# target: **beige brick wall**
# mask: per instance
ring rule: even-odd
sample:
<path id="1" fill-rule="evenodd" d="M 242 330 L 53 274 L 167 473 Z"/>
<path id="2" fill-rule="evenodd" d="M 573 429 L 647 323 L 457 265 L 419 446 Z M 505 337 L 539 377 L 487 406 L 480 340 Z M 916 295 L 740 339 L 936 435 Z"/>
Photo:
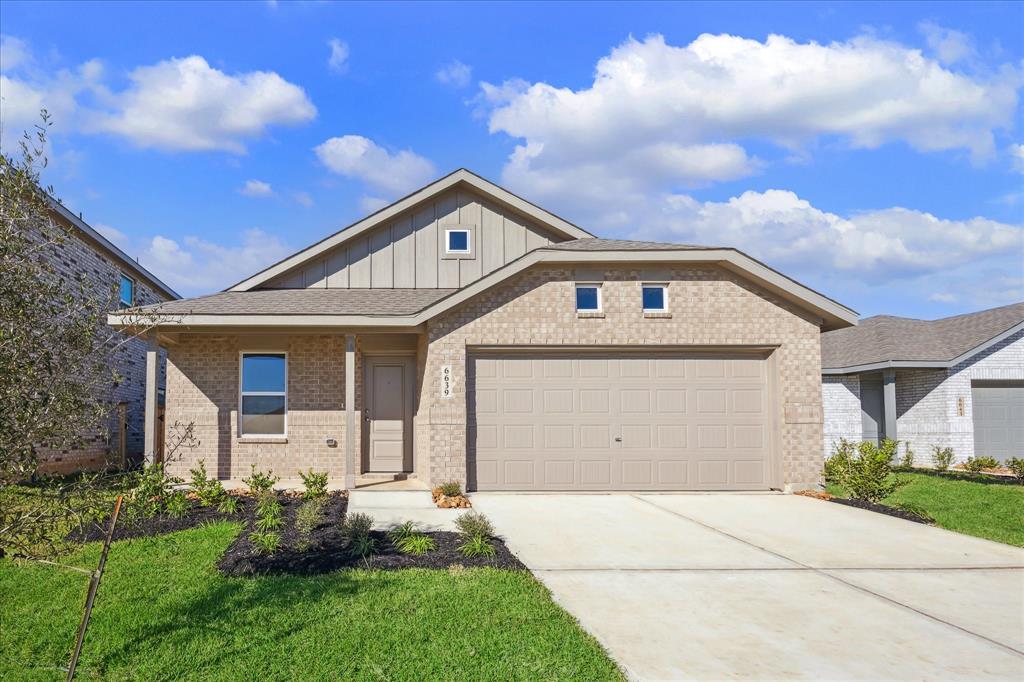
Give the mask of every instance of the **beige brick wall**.
<path id="1" fill-rule="evenodd" d="M 118 403 L 125 403 L 127 427 L 125 449 L 129 460 L 141 460 L 144 447 L 144 405 L 146 370 L 145 364 L 146 342 L 133 338 L 115 351 L 116 369 L 123 379 L 117 386 L 110 386 L 101 398 L 110 402 L 111 409 L 106 428 L 88 435 L 84 446 L 74 449 L 40 449 L 40 471 L 44 473 L 69 473 L 75 471 L 100 468 L 118 459 L 120 449 Z M 69 281 L 84 274 L 97 296 L 110 296 L 110 310 L 121 308 L 114 291 L 119 284 L 121 271 L 136 280 L 135 294 L 137 304 L 144 305 L 159 303 L 167 299 L 126 268 L 122 270 L 117 259 L 85 238 L 72 228 L 66 239 L 54 247 L 50 262 L 55 271 Z M 161 355 L 160 372 L 161 386 L 163 378 L 163 355 Z M 107 334 L 110 330 L 103 328 L 102 333 Z"/>
<path id="2" fill-rule="evenodd" d="M 417 463 L 429 462 L 429 472 L 421 471 L 420 476 L 435 482 L 450 479 L 466 481 L 466 358 L 468 346 L 496 344 L 535 345 L 613 345 L 632 346 L 650 344 L 705 345 L 775 345 L 778 388 L 777 420 L 780 425 L 781 454 L 784 483 L 799 485 L 819 482 L 822 463 L 822 433 L 819 329 L 815 319 L 724 269 L 713 266 L 672 268 L 658 272 L 656 277 L 637 269 L 609 268 L 595 274 L 603 281 L 604 318 L 579 318 L 574 308 L 574 272 L 570 267 L 537 267 L 429 323 L 420 365 L 423 376 L 417 419 Z M 644 281 L 668 281 L 671 318 L 647 318 L 640 309 L 640 285 Z M 442 400 L 437 391 L 439 371 L 444 364 L 452 365 L 455 376 L 454 397 Z M 594 278 L 593 268 L 580 280 Z"/>
<path id="3" fill-rule="evenodd" d="M 345 360 L 344 337 L 339 335 L 299 335 L 283 337 L 219 336 L 194 334 L 181 336 L 179 343 L 168 347 L 166 423 L 170 430 L 177 421 L 183 424 L 194 423 L 194 435 L 201 442 L 193 449 L 180 448 L 168 465 L 168 471 L 184 478 L 199 459 L 204 459 L 208 471 L 224 479 L 238 479 L 249 475 L 252 463 L 262 470 L 272 469 L 275 474 L 284 478 L 295 478 L 299 470 L 310 468 L 327 472 L 333 478 L 343 478 L 345 462 L 345 408 L 344 404 Z M 238 424 L 239 382 L 239 352 L 280 350 L 288 352 L 287 443 L 239 437 Z M 337 440 L 335 448 L 327 445 L 328 437 Z M 357 408 L 361 401 L 357 390 Z"/>

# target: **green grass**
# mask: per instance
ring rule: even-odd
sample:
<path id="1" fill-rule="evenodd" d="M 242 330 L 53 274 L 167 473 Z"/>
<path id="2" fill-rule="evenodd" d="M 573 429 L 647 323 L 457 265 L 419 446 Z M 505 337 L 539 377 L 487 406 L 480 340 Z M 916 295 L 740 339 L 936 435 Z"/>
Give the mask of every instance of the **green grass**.
<path id="1" fill-rule="evenodd" d="M 938 526 L 955 531 L 1017 546 L 1024 546 L 1024 486 L 994 481 L 991 477 L 956 474 L 908 473 L 897 474 L 910 479 L 910 483 L 885 500 L 883 504 L 892 505 L 902 504 L 926 513 L 933 518 Z M 839 497 L 848 497 L 845 491 L 833 482 L 827 485 L 828 492 Z"/>
<path id="2" fill-rule="evenodd" d="M 237 524 L 221 523 L 169 535 L 114 544 L 97 600 L 77 679 L 148 680 L 306 679 L 415 680 L 444 679 L 621 679 L 621 674 L 598 644 L 552 601 L 546 590 L 528 573 L 492 569 L 372 571 L 350 570 L 312 578 L 284 577 L 228 579 L 215 572 L 215 562 L 240 529 Z M 88 578 L 75 572 L 49 566 L 0 560 L 0 679 L 61 680 L 82 611 Z M 86 567 L 95 566 L 100 547 L 92 544 L 64 562 Z"/>

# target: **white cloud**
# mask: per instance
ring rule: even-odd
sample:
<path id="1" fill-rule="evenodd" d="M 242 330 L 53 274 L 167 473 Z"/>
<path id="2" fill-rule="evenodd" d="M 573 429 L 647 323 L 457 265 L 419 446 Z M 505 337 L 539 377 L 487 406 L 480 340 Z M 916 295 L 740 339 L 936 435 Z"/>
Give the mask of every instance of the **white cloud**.
<path id="1" fill-rule="evenodd" d="M 1009 152 L 1011 157 L 1013 169 L 1020 173 L 1024 173 L 1024 144 L 1017 143 L 1009 145 Z"/>
<path id="2" fill-rule="evenodd" d="M 392 153 L 367 138 L 354 134 L 329 139 L 314 149 L 319 159 L 330 171 L 349 178 L 359 179 L 374 189 L 393 197 L 407 192 L 425 184 L 437 174 L 433 163 L 408 149 Z"/>
<path id="3" fill-rule="evenodd" d="M 957 297 L 953 294 L 949 293 L 943 293 L 938 292 L 931 294 L 927 299 L 934 302 L 945 303 L 953 303 L 957 301 Z"/>
<path id="4" fill-rule="evenodd" d="M 472 75 L 472 68 L 458 60 L 454 60 L 440 69 L 435 74 L 435 78 L 442 84 L 458 88 L 463 88 L 470 84 Z"/>
<path id="5" fill-rule="evenodd" d="M 181 242 L 159 235 L 153 237 L 145 246 L 140 256 L 140 263 L 184 296 L 203 294 L 222 289 L 258 271 L 290 254 L 293 250 L 274 236 L 254 227 L 240 235 L 239 243 L 226 246 L 193 236 L 185 237 Z"/>
<path id="6" fill-rule="evenodd" d="M 21 131 L 28 130 L 40 122 L 40 109 L 48 109 L 55 131 L 66 131 L 72 128 L 80 117 L 78 98 L 83 92 L 102 93 L 101 80 L 104 74 L 104 66 L 97 60 L 90 60 L 73 69 L 63 69 L 50 76 L 40 76 L 38 71 L 31 69 L 27 72 L 17 68 L 13 68 L 0 75 L 0 118 L 2 122 L 5 141 L 20 138 Z M 19 56 L 15 63 L 24 64 Z"/>
<path id="7" fill-rule="evenodd" d="M 129 248 L 129 240 L 127 235 L 119 230 L 109 225 L 101 223 L 93 224 L 94 229 L 114 244 L 123 249 Z"/>
<path id="8" fill-rule="evenodd" d="M 366 196 L 360 197 L 359 205 L 362 212 L 366 214 L 371 214 L 383 208 L 391 203 L 386 199 L 380 197 Z"/>
<path id="9" fill-rule="evenodd" d="M 332 38 L 328 43 L 330 50 L 330 54 L 328 60 L 328 66 L 330 70 L 340 74 L 345 73 L 348 69 L 348 60 L 350 52 L 349 47 L 347 43 L 336 38 Z"/>
<path id="10" fill-rule="evenodd" d="M 929 47 L 943 64 L 952 64 L 973 57 L 976 53 L 971 37 L 962 32 L 946 28 L 929 21 L 919 23 L 919 28 L 924 36 Z"/>
<path id="11" fill-rule="evenodd" d="M 0 35 L 0 72 L 4 72 L 12 70 L 30 63 L 33 61 L 32 53 L 27 42 L 14 36 L 4 35 Z"/>
<path id="12" fill-rule="evenodd" d="M 297 203 L 304 207 L 309 208 L 314 205 L 314 201 L 309 193 L 302 191 L 296 191 L 292 193 L 292 197 L 295 201 Z"/>
<path id="13" fill-rule="evenodd" d="M 250 179 L 238 190 L 240 194 L 250 197 L 268 197 L 274 194 L 273 190 L 270 184 L 261 180 Z"/>
<path id="14" fill-rule="evenodd" d="M 520 141 L 506 166 L 506 182 L 543 201 L 547 190 L 573 186 L 584 192 L 608 193 L 625 181 L 630 190 L 645 192 L 737 178 L 756 171 L 760 163 L 739 146 L 746 141 L 767 141 L 790 153 L 802 153 L 820 138 L 837 138 L 854 147 L 871 148 L 899 140 L 921 151 L 967 149 L 979 161 L 994 151 L 993 131 L 1011 127 L 1022 80 L 1019 68 L 1006 66 L 989 78 L 950 71 L 918 50 L 868 37 L 830 44 L 800 43 L 784 36 L 772 35 L 763 42 L 727 35 L 703 35 L 684 47 L 669 46 L 661 36 L 626 41 L 597 63 L 593 84 L 577 90 L 543 82 L 507 81 L 498 85 L 481 83 L 481 98 L 492 133 L 504 133 Z M 609 184 L 597 188 L 573 178 L 593 178 Z"/>
<path id="15" fill-rule="evenodd" d="M 99 116 L 95 124 L 97 129 L 122 135 L 141 147 L 188 151 L 221 150 L 237 153 L 245 152 L 244 139 L 263 136 L 270 125 L 291 125 L 307 122 L 316 116 L 316 109 L 300 87 L 286 81 L 274 72 L 255 71 L 232 76 L 210 66 L 200 55 L 161 61 L 153 66 L 138 67 L 130 73 L 131 87 L 111 97 L 113 112 Z"/>

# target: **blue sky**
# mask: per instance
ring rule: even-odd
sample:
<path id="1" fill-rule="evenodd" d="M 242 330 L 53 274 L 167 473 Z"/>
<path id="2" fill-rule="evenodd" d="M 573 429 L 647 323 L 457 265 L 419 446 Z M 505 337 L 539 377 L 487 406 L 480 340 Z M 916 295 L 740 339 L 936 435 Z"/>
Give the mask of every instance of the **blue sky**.
<path id="1" fill-rule="evenodd" d="M 1024 79 L 1024 5 L 971 3 L 622 4 L 339 4 L 306 2 L 160 3 L 7 3 L 0 4 L 3 147 L 8 151 L 42 104 L 54 114 L 49 181 L 66 203 L 186 296 L 218 290 L 359 218 L 363 214 L 455 168 L 466 166 L 601 236 L 736 246 L 867 315 L 943 316 L 1024 300 L 1024 137 L 1020 94 Z"/>

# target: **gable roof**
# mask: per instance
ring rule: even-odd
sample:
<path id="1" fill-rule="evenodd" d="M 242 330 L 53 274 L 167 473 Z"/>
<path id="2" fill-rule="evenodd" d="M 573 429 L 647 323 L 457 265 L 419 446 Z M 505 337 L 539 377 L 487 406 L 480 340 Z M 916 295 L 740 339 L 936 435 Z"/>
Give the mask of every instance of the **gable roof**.
<path id="1" fill-rule="evenodd" d="M 530 218 L 549 229 L 570 239 L 593 237 L 590 233 L 464 168 L 460 168 L 312 245 L 270 266 L 250 277 L 230 287 L 225 291 L 247 291 L 255 288 L 275 277 L 296 267 L 384 223 L 420 203 L 458 185 L 465 185 L 485 195 L 492 200 Z"/>
<path id="2" fill-rule="evenodd" d="M 137 261 L 126 254 L 109 240 L 83 220 L 82 218 L 71 211 L 53 197 L 47 194 L 47 199 L 52 210 L 71 225 L 88 240 L 110 255 L 122 266 L 133 274 L 145 280 L 158 292 L 171 299 L 180 299 L 180 295 L 145 268 Z"/>
<path id="3" fill-rule="evenodd" d="M 822 365 L 824 373 L 837 374 L 866 371 L 891 367 L 947 367 L 955 365 L 1024 328 L 1024 302 L 996 308 L 934 320 L 922 320 L 890 316 L 876 316 L 865 319 L 856 327 L 828 332 L 822 335 Z"/>
<path id="4" fill-rule="evenodd" d="M 231 291 L 176 303 L 171 313 L 168 303 L 149 310 L 167 318 L 166 327 L 244 327 L 331 328 L 371 325 L 392 328 L 415 327 L 484 292 L 532 266 L 541 263 L 667 265 L 679 263 L 711 263 L 735 272 L 767 290 L 817 316 L 822 329 L 836 329 L 858 323 L 856 312 L 776 271 L 735 249 L 640 242 L 623 242 L 643 248 L 614 248 L 615 240 L 586 239 L 540 247 L 460 289 L 336 289 Z M 416 296 L 403 313 L 384 307 L 391 297 Z M 110 325 L 130 327 L 134 316 L 120 311 L 109 316 Z M 323 292 L 313 294 L 295 293 L 278 297 L 263 294 L 272 291 L 299 292 Z M 319 302 L 319 308 L 300 308 L 297 304 L 315 301 Z M 435 292 L 437 297 L 415 310 L 431 294 L 419 292 Z M 259 312 L 246 306 L 249 300 L 260 304 Z M 366 292 L 357 294 L 340 292 Z"/>

